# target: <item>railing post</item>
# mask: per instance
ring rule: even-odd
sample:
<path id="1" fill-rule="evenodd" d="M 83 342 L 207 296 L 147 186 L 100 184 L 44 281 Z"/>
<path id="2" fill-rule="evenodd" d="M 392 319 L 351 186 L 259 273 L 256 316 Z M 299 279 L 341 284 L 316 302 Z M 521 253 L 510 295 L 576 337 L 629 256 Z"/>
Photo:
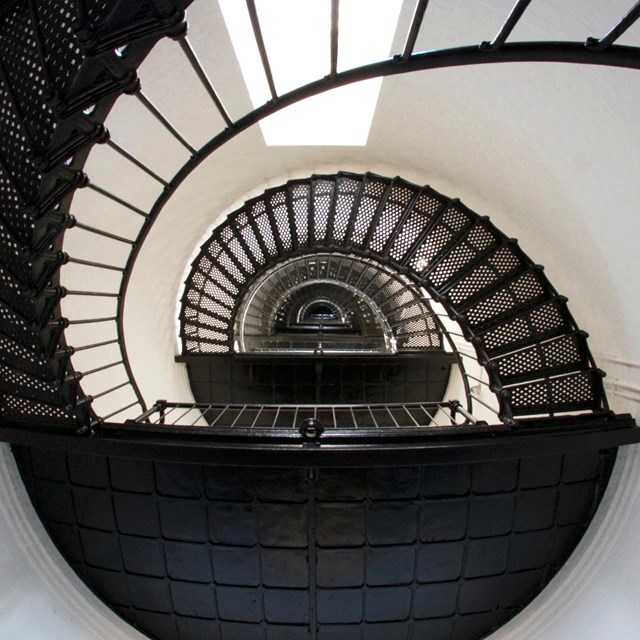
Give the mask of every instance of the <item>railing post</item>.
<path id="1" fill-rule="evenodd" d="M 167 401 L 163 399 L 164 400 L 157 400 L 155 404 L 159 415 L 159 424 L 165 424 L 165 416 Z"/>

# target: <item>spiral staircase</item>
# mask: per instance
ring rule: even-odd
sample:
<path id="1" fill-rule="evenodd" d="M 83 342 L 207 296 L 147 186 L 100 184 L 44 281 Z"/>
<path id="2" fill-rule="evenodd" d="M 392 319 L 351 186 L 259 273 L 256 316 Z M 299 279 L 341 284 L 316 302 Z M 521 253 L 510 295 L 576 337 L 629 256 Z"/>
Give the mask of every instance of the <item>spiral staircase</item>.
<path id="1" fill-rule="evenodd" d="M 506 42 L 530 3 L 518 0 L 493 40 L 462 47 L 415 53 L 428 2 L 417 1 L 401 51 L 392 59 L 338 72 L 338 1 L 333 2 L 330 75 L 282 95 L 277 95 L 254 1 L 246 2 L 273 99 L 237 118 L 224 105 L 189 34 L 185 14 L 190 3 L 171 0 L 46 2 L 15 0 L 0 9 L 0 202 L 1 439 L 12 444 L 25 486 L 50 535 L 73 569 L 105 603 L 136 628 L 154 638 L 323 638 L 481 638 L 512 618 L 551 581 L 581 538 L 605 490 L 619 446 L 640 441 L 633 418 L 610 411 L 600 370 L 564 298 L 519 243 L 458 200 L 404 179 L 344 170 L 298 177 L 256 193 L 212 227 L 188 270 L 178 319 L 181 347 L 174 370 L 188 370 L 191 398 L 158 400 L 141 392 L 142 377 L 132 361 L 125 307 L 139 266 L 165 208 L 206 161 L 266 117 L 301 100 L 358 81 L 459 65 L 550 61 L 639 69 L 640 49 L 615 43 L 640 15 L 637 4 L 604 37 L 583 42 Z M 191 142 L 145 91 L 136 71 L 166 37 L 188 64 L 213 109 L 219 129 L 200 143 Z M 174 145 L 172 178 L 109 133 L 109 116 L 127 95 Z M 122 172 L 83 172 L 102 149 L 140 177 L 140 202 L 120 190 L 131 177 Z M 253 376 L 268 370 L 271 380 L 293 363 L 298 367 L 285 393 L 267 381 L 263 397 Z M 342 390 L 319 393 L 318 371 L 339 372 Z M 374 376 L 380 380 L 350 392 L 354 376 Z M 314 402 L 297 389 L 315 379 Z M 417 379 L 393 369 L 421 365 Z M 76 336 L 91 336 L 92 342 L 71 344 Z"/>

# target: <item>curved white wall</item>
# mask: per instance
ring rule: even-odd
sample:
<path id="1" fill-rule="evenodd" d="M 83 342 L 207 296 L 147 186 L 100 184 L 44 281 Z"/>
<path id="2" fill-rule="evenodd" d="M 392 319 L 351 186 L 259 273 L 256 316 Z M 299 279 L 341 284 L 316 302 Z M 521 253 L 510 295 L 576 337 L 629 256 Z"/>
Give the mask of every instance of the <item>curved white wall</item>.
<path id="1" fill-rule="evenodd" d="M 132 364 L 147 400 L 189 397 L 184 371 L 174 365 L 176 301 L 189 257 L 222 214 L 268 186 L 317 171 L 368 170 L 426 184 L 460 199 L 520 241 L 525 251 L 544 266 L 551 282 L 568 298 L 579 325 L 591 333 L 591 348 L 600 355 L 633 364 L 640 362 L 640 335 L 637 330 L 640 218 L 640 134 L 636 109 L 640 101 L 640 75 L 630 71 L 548 64 L 526 64 L 443 70 L 385 79 L 369 142 L 366 148 L 266 148 L 256 128 L 244 133 L 200 166 L 171 200 L 152 231 L 136 265 L 126 305 L 127 337 Z M 524 612 L 492 636 L 495 640 L 636 640 L 640 626 L 640 552 L 635 541 L 640 527 L 640 449 L 632 447 L 622 450 L 603 504 L 581 545 L 544 593 Z M 59 557 L 34 515 L 7 446 L 2 448 L 0 473 L 0 638 L 37 640 L 61 637 L 76 640 L 137 639 L 141 636 L 101 605 Z M 162 42 L 141 69 L 143 85 L 189 136 L 206 138 L 217 126 L 201 96 L 192 99 L 193 111 L 184 112 L 180 92 L 167 90 L 188 75 L 177 60 L 176 43 Z M 592 3 L 573 13 L 562 3 L 532 3 L 530 27 L 518 27 L 513 37 L 578 37 L 605 32 L 613 15 L 623 15 L 629 2 Z M 242 114 L 249 107 L 215 6 L 196 4 L 192 13 L 192 42 L 224 89 L 227 106 Z M 124 141 L 167 178 L 186 157 L 124 96 L 108 121 L 116 140 Z M 480 17 L 469 14 L 470 3 L 450 2 L 446 10 L 436 4 L 422 39 L 424 48 L 443 45 L 439 22 L 454 18 L 471 41 L 488 37 L 498 28 L 512 1 L 485 6 Z M 640 367 L 602 360 L 601 366 L 610 371 L 613 409 L 639 414 Z M 157 195 L 158 186 L 136 180 L 121 181 L 122 173 L 96 152 L 90 159 L 86 170 L 97 185 L 114 185 L 143 206 Z M 135 224 L 119 210 L 99 211 L 101 222 L 113 214 L 120 229 L 135 233 Z M 71 254 L 86 248 L 86 236 L 69 232 L 65 247 Z M 75 198 L 74 211 L 80 220 L 94 210 L 86 196 Z M 219 44 L 217 59 L 205 45 L 213 38 Z M 557 16 L 579 14 L 577 27 Z M 211 123 L 210 131 L 193 126 L 196 118 Z M 408 2 L 402 12 L 405 26 L 411 13 Z"/>
<path id="2" fill-rule="evenodd" d="M 98 600 L 80 580 L 59 554 L 34 511 L 22 482 L 9 446 L 2 443 L 0 450 L 0 636 L 3 640 L 51 640 L 55 639 L 76 640 L 144 640 L 144 636 L 139 634 Z"/>

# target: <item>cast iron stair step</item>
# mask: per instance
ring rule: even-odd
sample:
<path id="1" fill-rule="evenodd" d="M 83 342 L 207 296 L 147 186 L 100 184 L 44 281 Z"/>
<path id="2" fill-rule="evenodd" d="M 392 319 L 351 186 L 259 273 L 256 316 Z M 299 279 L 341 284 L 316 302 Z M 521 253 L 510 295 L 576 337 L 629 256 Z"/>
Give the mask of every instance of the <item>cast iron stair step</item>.
<path id="1" fill-rule="evenodd" d="M 502 355 L 540 341 L 556 337 L 575 331 L 576 327 L 566 305 L 566 298 L 562 296 L 556 296 L 552 299 L 525 310 L 522 314 L 504 322 L 500 322 L 493 327 L 474 333 L 472 339 L 477 348 L 484 354 L 487 359 Z"/>
<path id="2" fill-rule="evenodd" d="M 350 245 L 363 250 L 368 249 L 365 242 L 368 232 L 375 217 L 381 200 L 389 186 L 390 181 L 370 174 L 365 174 L 362 178 L 361 186 L 355 199 L 349 223 L 345 235 L 345 242 Z"/>
<path id="3" fill-rule="evenodd" d="M 242 210 L 233 218 L 233 227 L 239 242 L 245 253 L 250 258 L 254 272 L 269 261 L 269 253 L 267 248 L 259 234 L 252 217 Z"/>
<path id="4" fill-rule="evenodd" d="M 347 230 L 354 208 L 354 204 L 362 181 L 359 176 L 342 172 L 335 175 L 335 185 L 330 210 L 326 237 L 328 246 L 344 244 Z"/>
<path id="5" fill-rule="evenodd" d="M 311 214 L 310 205 L 311 199 L 310 195 L 311 187 L 308 180 L 293 180 L 288 182 L 286 192 L 287 212 L 289 227 L 293 231 L 291 235 L 292 246 L 292 250 L 296 250 L 301 247 L 308 247 L 310 243 L 309 236 L 309 222 Z"/>
<path id="6" fill-rule="evenodd" d="M 493 375 L 497 376 L 503 385 L 510 385 L 537 378 L 546 377 L 587 369 L 590 364 L 586 347 L 586 333 L 582 331 L 575 331 L 544 342 L 537 342 L 524 348 L 493 359 L 489 362 L 489 369 Z"/>
<path id="7" fill-rule="evenodd" d="M 310 238 L 309 239 L 311 246 L 322 245 L 326 245 L 329 243 L 328 234 L 333 197 L 336 186 L 334 177 L 328 178 L 327 179 L 316 176 L 311 179 L 310 206 L 311 217 L 309 223 Z"/>
<path id="8" fill-rule="evenodd" d="M 36 350 L 40 347 L 40 333 L 34 328 L 33 323 L 0 298 L 0 319 L 3 334 L 10 338 L 21 345 Z"/>
<path id="9" fill-rule="evenodd" d="M 591 411 L 596 412 L 606 410 L 605 399 L 602 381 L 602 372 L 595 369 L 589 369 L 563 375 L 545 378 L 504 388 L 508 393 L 510 411 L 514 417 L 549 413 L 553 414 L 558 413 L 585 411 Z"/>
<path id="10" fill-rule="evenodd" d="M 55 375 L 51 369 L 49 360 L 45 355 L 27 347 L 23 346 L 4 335 L 0 335 L 0 361 L 16 369 L 39 378 L 50 381 L 54 379 Z"/>
<path id="11" fill-rule="evenodd" d="M 75 425 L 75 417 L 72 410 L 63 405 L 48 403 L 39 399 L 36 400 L 18 395 L 8 395 L 5 398 L 3 410 L 3 417 L 8 420 L 13 420 L 19 423 L 33 423 L 37 425 L 44 423 L 51 426 L 71 427 Z"/>
<path id="12" fill-rule="evenodd" d="M 287 203 L 287 187 L 285 186 L 267 190 L 263 196 L 267 216 L 272 232 L 272 236 L 275 242 L 279 255 L 281 256 L 293 249 L 293 237 L 295 233 L 290 224 Z"/>
<path id="13" fill-rule="evenodd" d="M 391 236 L 385 248 L 385 254 L 398 264 L 405 264 L 421 244 L 422 238 L 426 236 L 432 226 L 450 203 L 451 199 L 446 198 L 429 187 L 425 186 L 418 190 L 415 197 L 409 204 L 408 211 L 398 220 L 398 227 Z"/>
<path id="14" fill-rule="evenodd" d="M 480 218 L 457 201 L 453 200 L 449 203 L 433 221 L 427 234 L 421 235 L 420 240 L 403 259 L 403 263 L 419 276 L 423 275 L 455 246 L 467 231 L 469 231 Z"/>
<path id="15" fill-rule="evenodd" d="M 418 192 L 414 186 L 401 179 L 396 177 L 392 182 L 387 192 L 383 208 L 376 222 L 375 229 L 372 229 L 367 243 L 371 251 L 378 255 L 387 256 L 385 250 L 389 245 L 397 229 L 401 229 L 404 216 L 408 215 L 412 204 Z"/>
<path id="16" fill-rule="evenodd" d="M 0 264 L 0 298 L 9 308 L 14 309 L 19 315 L 32 320 L 36 320 L 36 306 L 33 299 L 25 296 L 25 286 L 4 268 Z"/>
<path id="17" fill-rule="evenodd" d="M 0 365 L 0 391 L 5 393 L 35 400 L 41 400 L 49 404 L 60 406 L 66 405 L 66 401 L 60 394 L 60 386 L 56 380 L 47 380 L 37 377 L 3 362 Z"/>
<path id="18" fill-rule="evenodd" d="M 247 257 L 238 240 L 231 225 L 227 223 L 219 232 L 216 242 L 212 244 L 212 251 L 211 256 L 218 268 L 224 272 L 239 285 L 244 285 L 252 271 L 251 260 Z"/>
<path id="19" fill-rule="evenodd" d="M 0 265 L 20 281 L 28 287 L 33 277 L 33 271 L 31 263 L 28 261 L 22 249 L 23 245 L 5 224 L 3 224 L 0 217 Z"/>
<path id="20" fill-rule="evenodd" d="M 531 262 L 522 252 L 516 243 L 508 241 L 496 247 L 478 262 L 471 264 L 467 272 L 461 272 L 457 278 L 441 289 L 440 295 L 448 300 L 451 305 L 457 308 L 468 308 L 485 300 L 497 289 L 520 275 L 533 266 Z"/>
<path id="21" fill-rule="evenodd" d="M 466 231 L 456 244 L 435 264 L 430 267 L 427 276 L 433 289 L 441 295 L 461 279 L 467 277 L 477 265 L 506 241 L 503 236 L 488 219 L 480 219 L 473 227 Z"/>
<path id="22" fill-rule="evenodd" d="M 540 267 L 534 266 L 489 290 L 483 298 L 476 299 L 471 303 L 457 308 L 453 306 L 472 332 L 480 332 L 504 323 L 514 316 L 524 313 L 530 308 L 554 296 L 555 292 L 544 276 Z"/>
<path id="23" fill-rule="evenodd" d="M 240 290 L 240 286 L 226 275 L 213 260 L 211 256 L 203 257 L 198 258 L 192 265 L 196 279 L 198 280 L 201 286 L 208 279 L 215 279 L 216 284 L 232 296 L 236 296 Z"/>

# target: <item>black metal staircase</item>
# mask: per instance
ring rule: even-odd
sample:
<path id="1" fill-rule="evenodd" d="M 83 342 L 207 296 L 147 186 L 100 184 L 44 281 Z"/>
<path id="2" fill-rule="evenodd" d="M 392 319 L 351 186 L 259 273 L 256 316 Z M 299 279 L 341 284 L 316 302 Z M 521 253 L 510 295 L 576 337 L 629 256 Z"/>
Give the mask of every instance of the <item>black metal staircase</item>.
<path id="1" fill-rule="evenodd" d="M 247 290 L 275 265 L 296 256 L 313 255 L 321 251 L 334 252 L 337 265 L 341 256 L 353 255 L 378 261 L 426 289 L 457 323 L 465 339 L 474 346 L 478 361 L 487 369 L 491 386 L 499 398 L 502 418 L 508 421 L 529 415 L 551 415 L 568 412 L 607 412 L 601 372 L 596 366 L 586 344 L 586 335 L 578 329 L 562 298 L 545 277 L 542 269 L 485 217 L 480 216 L 457 201 L 448 199 L 428 187 L 418 187 L 398 178 L 342 173 L 294 181 L 266 192 L 229 216 L 202 247 L 185 286 L 181 316 L 181 331 L 184 354 L 233 352 L 234 330 L 238 306 Z M 380 306 L 400 307 L 405 300 L 388 293 L 386 286 L 393 279 L 381 269 L 350 269 L 337 276 L 348 284 L 358 283 Z M 267 228 L 280 243 L 262 247 L 254 229 Z M 416 326 L 414 346 L 425 326 Z M 405 339 L 411 332 L 411 322 L 406 323 Z"/>
<path id="2" fill-rule="evenodd" d="M 123 306 L 136 256 L 167 201 L 203 160 L 265 117 L 300 100 L 359 80 L 461 65 L 549 61 L 640 69 L 640 49 L 615 43 L 640 14 L 639 2 L 602 38 L 585 37 L 583 42 L 507 42 L 530 1 L 519 0 L 494 39 L 453 49 L 413 52 L 428 2 L 419 0 L 402 50 L 391 59 L 337 72 L 338 2 L 334 0 L 330 75 L 278 96 L 264 46 L 261 57 L 273 99 L 247 114 L 228 113 L 187 38 L 186 0 L 12 0 L 0 8 L 0 439 L 13 443 L 29 493 L 46 526 L 76 571 L 109 605 L 146 634 L 170 640 L 312 638 L 466 639 L 483 637 L 520 611 L 549 581 L 579 541 L 606 487 L 617 446 L 640 440 L 632 418 L 609 413 L 600 372 L 567 305 L 538 265 L 486 218 L 429 188 L 371 174 L 338 173 L 291 181 L 249 201 L 214 232 L 191 269 L 181 313 L 184 350 L 230 353 L 239 300 L 261 277 L 289 261 L 320 253 L 334 257 L 332 279 L 361 287 L 408 336 L 420 339 L 432 331 L 407 321 L 406 289 L 423 287 L 459 329 L 499 401 L 500 424 L 480 425 L 464 405 L 450 403 L 331 407 L 157 403 L 147 408 L 129 363 L 123 328 Z M 199 149 L 187 141 L 143 91 L 136 70 L 159 39 L 174 38 L 221 116 L 221 130 Z M 103 123 L 117 98 L 129 93 L 189 154 L 174 176 L 161 176 L 111 138 Z M 94 144 L 103 144 L 153 179 L 157 192 L 153 206 L 142 208 L 95 182 L 82 169 Z M 85 188 L 122 207 L 141 224 L 135 234 L 85 224 L 68 212 L 76 190 Z M 126 264 L 80 259 L 62 252 L 64 233 L 73 226 L 127 247 Z M 86 317 L 65 317 L 59 304 L 66 295 L 113 302 L 113 312 Z M 112 326 L 114 338 L 77 346 L 67 344 L 65 330 L 76 324 Z M 73 354 L 117 344 L 119 359 L 76 371 Z M 126 378 L 90 396 L 83 389 L 83 377 L 121 366 Z M 70 262 L 87 268 L 86 287 L 70 290 L 60 285 L 60 271 Z M 91 402 L 129 388 L 133 400 L 98 414 Z M 119 275 L 115 289 L 95 290 L 90 269 L 107 269 Z M 438 412 L 448 411 L 452 420 L 444 429 L 426 429 Z M 192 425 L 172 424 L 167 410 L 188 412 Z M 247 0 L 257 41 L 262 39 L 254 1 Z M 128 409 L 138 420 L 118 421 Z M 403 294 L 392 287 L 407 282 Z"/>
<path id="3" fill-rule="evenodd" d="M 165 202 L 190 171 L 210 153 L 265 116 L 296 101 L 337 86 L 371 77 L 454 65 L 521 60 L 548 60 L 638 68 L 640 60 L 637 50 L 614 43 L 637 19 L 637 5 L 602 39 L 588 38 L 585 46 L 560 42 L 512 44 L 506 40 L 517 21 L 526 17 L 527 2 L 518 3 L 495 38 L 479 46 L 421 53 L 412 50 L 428 4 L 419 1 L 403 52 L 391 60 L 337 74 L 282 96 L 238 119 L 228 115 L 186 37 L 185 3 L 156 0 L 145 2 L 29 2 L 16 0 L 3 6 L 0 36 L 3 147 L 0 159 L 0 187 L 2 197 L 0 286 L 3 333 L 8 352 L 22 355 L 3 359 L 4 415 L 15 420 L 47 419 L 71 426 L 87 425 L 96 419 L 80 382 L 83 372 L 74 372 L 71 352 L 63 338 L 67 323 L 113 322 L 127 380 L 141 408 L 145 408 L 127 357 L 122 325 L 122 310 L 129 276 L 141 244 Z M 219 254 L 227 273 L 214 312 L 228 318 L 229 301 L 258 266 L 302 248 L 333 244 L 369 250 L 412 272 L 444 300 L 491 369 L 494 385 L 501 385 L 508 354 L 520 348 L 538 352 L 538 381 L 514 371 L 518 384 L 504 400 L 518 415 L 580 409 L 592 410 L 604 407 L 597 370 L 584 352 L 584 341 L 577 338 L 561 360 L 546 361 L 538 342 L 577 332 L 562 297 L 557 295 L 536 265 L 487 221 L 430 191 L 418 192 L 414 186 L 370 176 L 364 181 L 346 176 L 298 182 L 270 191 L 234 220 Z M 165 35 L 176 39 L 223 117 L 225 128 L 200 150 L 190 145 L 142 92 L 135 70 L 155 42 Z M 120 94 L 132 92 L 159 122 L 184 142 L 192 157 L 173 179 L 163 179 L 113 140 L 101 123 Z M 83 263 L 59 250 L 64 231 L 73 225 L 129 245 L 132 250 L 118 291 L 66 290 L 58 284 L 59 269 L 67 262 Z M 155 206 L 145 212 L 90 181 L 81 169 L 92 146 L 102 142 L 155 179 L 162 188 Z M 115 232 L 83 225 L 67 213 L 75 189 L 85 186 L 122 204 L 144 219 L 137 238 L 121 237 Z M 114 300 L 116 311 L 112 317 L 62 318 L 57 310 L 61 298 L 70 295 Z M 567 389 L 580 389 L 575 400 L 567 401 Z M 267 51 L 262 51 L 265 71 L 270 74 Z M 337 11 L 331 33 L 337 43 Z M 253 19 L 257 39 L 261 38 L 259 20 Z M 115 268 L 96 261 L 94 268 Z M 358 209 L 357 219 L 346 214 Z M 285 209 L 287 220 L 278 215 Z"/>

